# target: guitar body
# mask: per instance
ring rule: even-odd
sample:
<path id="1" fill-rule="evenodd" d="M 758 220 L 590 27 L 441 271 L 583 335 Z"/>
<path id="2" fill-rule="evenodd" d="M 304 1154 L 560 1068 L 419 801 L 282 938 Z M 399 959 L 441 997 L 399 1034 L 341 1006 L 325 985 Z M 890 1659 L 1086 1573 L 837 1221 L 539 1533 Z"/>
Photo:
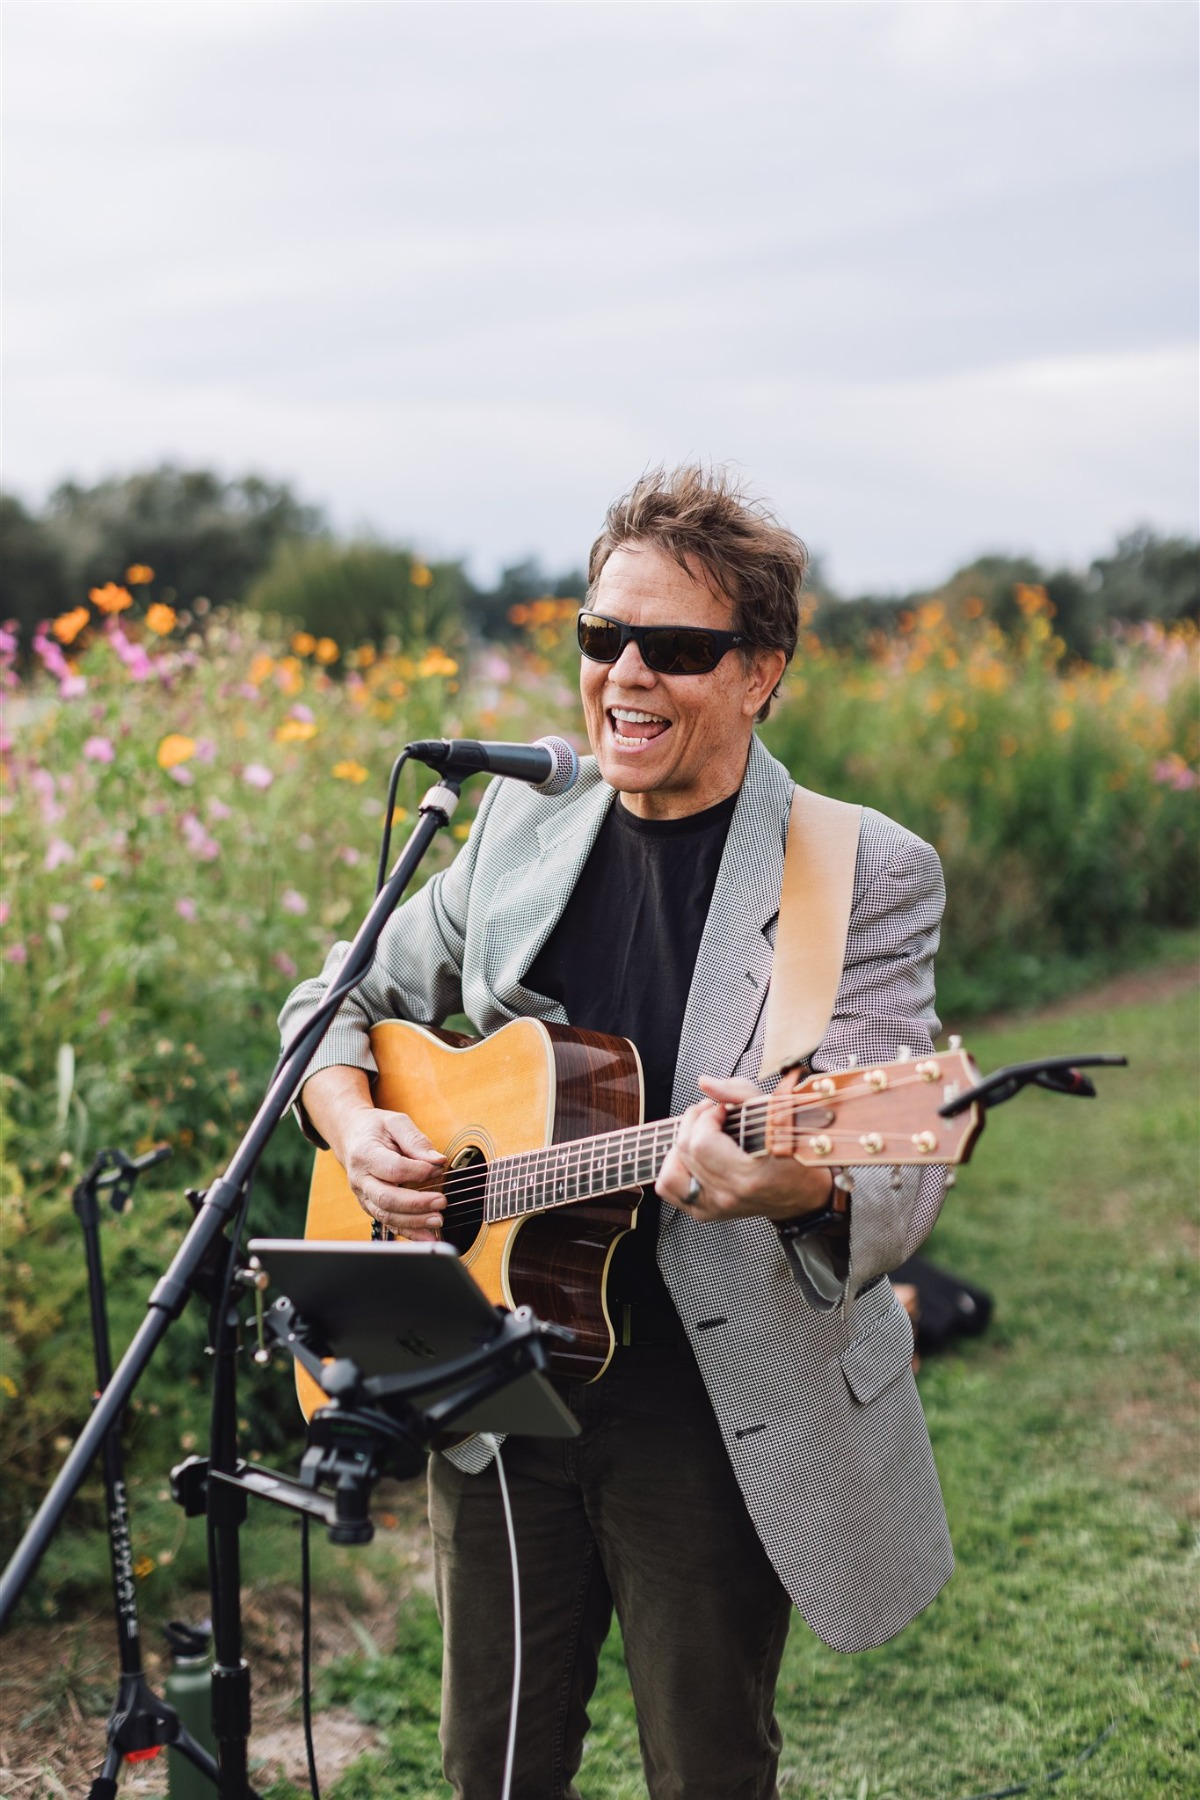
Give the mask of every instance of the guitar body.
<path id="1" fill-rule="evenodd" d="M 376 1106 L 412 1117 L 456 1172 L 483 1167 L 503 1157 L 633 1126 L 641 1121 L 643 1094 L 640 1060 L 630 1041 L 531 1019 L 517 1019 L 482 1041 L 400 1021 L 382 1022 L 369 1034 L 379 1073 L 374 1092 Z M 558 1376 L 590 1382 L 604 1373 L 616 1344 L 604 1294 L 607 1272 L 617 1241 L 636 1224 L 640 1187 L 522 1217 L 484 1222 L 481 1207 L 453 1200 L 451 1177 L 444 1240 L 454 1245 L 473 1277 L 493 1304 L 511 1309 L 527 1304 L 542 1318 L 572 1328 L 575 1343 L 550 1348 L 550 1367 Z M 304 1235 L 309 1241 L 371 1240 L 373 1227 L 331 1151 L 316 1156 Z M 297 1389 L 306 1419 L 326 1401 L 321 1389 L 297 1366 Z"/>

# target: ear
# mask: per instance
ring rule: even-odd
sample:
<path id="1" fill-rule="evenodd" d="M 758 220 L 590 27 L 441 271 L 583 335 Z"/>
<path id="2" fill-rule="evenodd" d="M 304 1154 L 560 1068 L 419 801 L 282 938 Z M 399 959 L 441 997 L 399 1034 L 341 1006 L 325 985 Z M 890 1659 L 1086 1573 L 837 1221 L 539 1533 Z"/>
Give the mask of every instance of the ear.
<path id="1" fill-rule="evenodd" d="M 782 677 L 787 664 L 787 656 L 782 649 L 756 651 L 747 672 L 747 683 L 744 695 L 742 709 L 745 716 L 754 718 L 767 700 Z"/>

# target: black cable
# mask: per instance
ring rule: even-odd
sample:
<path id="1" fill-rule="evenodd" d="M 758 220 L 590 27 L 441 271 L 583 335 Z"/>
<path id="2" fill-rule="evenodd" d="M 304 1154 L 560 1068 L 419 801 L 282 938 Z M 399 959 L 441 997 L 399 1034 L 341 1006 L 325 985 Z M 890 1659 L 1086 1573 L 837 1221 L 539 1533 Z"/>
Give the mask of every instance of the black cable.
<path id="1" fill-rule="evenodd" d="M 391 827 L 400 775 L 408 759 L 407 749 L 402 752 L 393 765 L 390 777 L 385 808 L 375 892 L 376 897 L 382 889 L 386 880 L 388 871 L 387 864 L 390 843 Z"/>
<path id="2" fill-rule="evenodd" d="M 311 1583 L 309 1517 L 303 1512 L 300 1519 L 301 1531 L 302 1639 L 302 1704 L 305 1745 L 312 1800 L 321 1800 L 317 1773 L 312 1726 L 311 1658 L 312 1643 L 311 1620 Z"/>

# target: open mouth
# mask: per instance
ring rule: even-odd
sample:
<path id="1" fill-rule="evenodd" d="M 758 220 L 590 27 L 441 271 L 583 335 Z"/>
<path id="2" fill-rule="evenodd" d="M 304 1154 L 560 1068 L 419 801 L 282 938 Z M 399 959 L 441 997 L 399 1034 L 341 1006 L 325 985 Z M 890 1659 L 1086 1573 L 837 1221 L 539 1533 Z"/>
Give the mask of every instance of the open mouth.
<path id="1" fill-rule="evenodd" d="M 639 710 L 620 707 L 611 707 L 607 714 L 611 730 L 618 746 L 623 749 L 639 750 L 646 747 L 670 728 L 670 721 L 661 716 Z"/>

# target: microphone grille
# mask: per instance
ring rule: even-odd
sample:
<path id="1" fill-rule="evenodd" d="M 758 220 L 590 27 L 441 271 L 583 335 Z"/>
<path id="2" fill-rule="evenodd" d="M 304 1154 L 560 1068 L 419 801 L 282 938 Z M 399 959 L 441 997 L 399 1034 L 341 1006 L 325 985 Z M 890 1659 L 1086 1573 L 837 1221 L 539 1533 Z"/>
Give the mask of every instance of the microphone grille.
<path id="1" fill-rule="evenodd" d="M 553 736 L 545 736 L 535 741 L 538 747 L 544 748 L 551 754 L 554 766 L 550 774 L 542 781 L 536 784 L 537 791 L 550 795 L 557 795 L 565 792 L 573 787 L 578 778 L 580 768 L 579 759 L 573 747 L 564 739 Z"/>

